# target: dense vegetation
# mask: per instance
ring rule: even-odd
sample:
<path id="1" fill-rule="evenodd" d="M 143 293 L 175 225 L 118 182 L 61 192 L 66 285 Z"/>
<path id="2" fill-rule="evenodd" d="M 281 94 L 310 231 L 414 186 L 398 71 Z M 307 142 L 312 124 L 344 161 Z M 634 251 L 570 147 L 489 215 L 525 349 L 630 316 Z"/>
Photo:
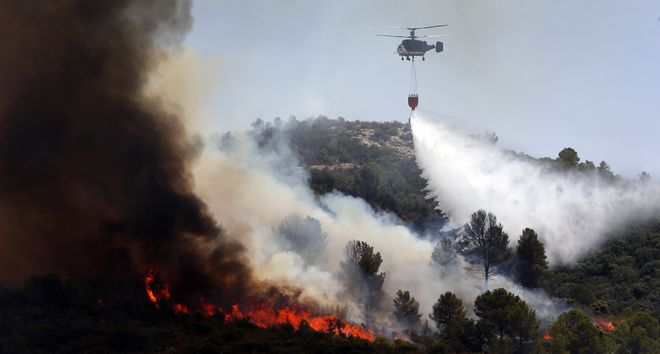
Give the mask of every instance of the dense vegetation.
<path id="1" fill-rule="evenodd" d="M 660 221 L 650 221 L 644 224 L 630 225 L 597 251 L 574 266 L 555 270 L 554 279 L 548 287 L 555 296 L 567 298 L 576 303 L 590 308 L 598 313 L 616 315 L 623 313 L 626 308 L 647 312 L 660 321 Z"/>
<path id="2" fill-rule="evenodd" d="M 0 289 L 0 353 L 135 352 L 215 353 L 224 352 L 261 353 L 401 353 L 432 352 L 437 353 L 464 352 L 515 353 L 654 353 L 660 350 L 660 325 L 656 319 L 644 313 L 629 311 L 620 316 L 615 329 L 609 332 L 598 327 L 583 312 L 573 311 L 562 314 L 543 335 L 534 311 L 517 296 L 503 289 L 488 291 L 477 297 L 474 304 L 475 319 L 470 319 L 460 298 L 450 292 L 440 295 L 430 317 L 438 332 L 429 331 L 428 324 L 420 326 L 418 304 L 407 291 L 400 291 L 395 301 L 395 311 L 410 325 L 409 340 L 399 340 L 377 337 L 375 342 L 327 333 L 316 332 L 303 322 L 297 331 L 289 324 L 262 329 L 246 321 L 225 322 L 222 314 L 207 317 L 198 312 L 191 314 L 176 314 L 161 303 L 159 309 L 155 304 L 130 297 L 97 298 L 71 282 L 62 282 L 55 274 L 30 278 L 21 290 Z"/>
<path id="3" fill-rule="evenodd" d="M 222 316 L 205 317 L 198 313 L 191 315 L 177 314 L 163 306 L 159 309 L 141 293 L 139 297 L 125 296 L 109 298 L 98 298 L 83 290 L 86 286 L 62 281 L 53 274 L 29 278 L 23 290 L 9 290 L 0 288 L 0 353 L 81 353 L 141 352 L 146 353 L 164 352 L 179 353 L 262 353 L 266 352 L 279 353 L 347 353 L 396 352 L 399 346 L 409 347 L 406 343 L 391 343 L 383 341 L 371 343 L 364 340 L 317 332 L 304 325 L 296 332 L 291 326 L 279 326 L 264 330 L 246 321 L 224 323 Z"/>
<path id="4" fill-rule="evenodd" d="M 377 208 L 395 212 L 403 219 L 420 228 L 429 227 L 424 218 L 430 215 L 426 211 L 436 206 L 424 198 L 425 181 L 421 177 L 413 156 L 402 154 L 399 146 L 387 143 L 397 138 L 412 148 L 411 134 L 407 126 L 399 123 L 368 123 L 321 118 L 303 122 L 295 121 L 287 126 L 290 132 L 291 146 L 311 172 L 310 186 L 320 195 L 334 189 L 363 198 Z M 543 248 L 533 230 L 525 230 L 514 258 L 508 262 L 514 277 L 523 286 L 532 288 L 543 287 L 553 295 L 566 299 L 578 309 L 626 322 L 625 317 L 650 315 L 657 321 L 660 317 L 660 234 L 660 221 L 650 221 L 644 224 L 631 225 L 612 237 L 606 245 L 574 266 L 549 271 Z M 554 158 L 534 158 L 523 154 L 511 152 L 519 157 L 541 163 L 550 171 L 562 171 L 581 174 L 593 174 L 610 183 L 630 183 L 614 173 L 604 160 L 597 164 L 588 160 L 582 161 L 575 149 L 565 148 Z M 643 171 L 639 176 L 640 182 L 647 182 L 651 176 Z M 486 138 L 496 143 L 497 137 L 492 134 Z M 414 196 L 416 202 L 410 203 L 410 196 Z M 442 250 L 437 248 L 438 257 Z M 364 138 L 366 130 L 369 139 Z M 395 203 L 391 199 L 404 202 Z"/>
<path id="5" fill-rule="evenodd" d="M 299 160 L 310 170 L 310 186 L 317 194 L 324 194 L 336 190 L 346 194 L 362 198 L 378 210 L 393 212 L 418 230 L 439 229 L 446 221 L 444 214 L 437 208 L 437 204 L 425 197 L 426 182 L 421 176 L 421 171 L 416 164 L 412 148 L 412 134 L 408 125 L 398 122 L 350 122 L 340 118 L 335 120 L 322 117 L 311 120 L 300 121 L 292 119 L 284 123 L 277 119 L 272 123 L 258 120 L 253 125 L 253 131 L 259 138 L 261 144 L 268 144 L 273 138 L 284 137 Z"/>

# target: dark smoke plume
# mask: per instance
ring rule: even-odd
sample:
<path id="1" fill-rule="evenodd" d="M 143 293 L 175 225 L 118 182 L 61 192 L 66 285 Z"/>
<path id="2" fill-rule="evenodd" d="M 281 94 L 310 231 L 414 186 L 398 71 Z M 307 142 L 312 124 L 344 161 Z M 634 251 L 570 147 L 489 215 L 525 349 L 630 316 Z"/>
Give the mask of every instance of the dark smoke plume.
<path id="1" fill-rule="evenodd" d="M 203 202 L 193 194 L 188 166 L 191 149 L 179 117 L 167 112 L 142 93 L 149 71 L 165 48 L 177 45 L 192 24 L 189 1 L 161 0 L 120 0 L 104 1 L 70 0 L 28 1 L 0 0 L 0 76 L 2 80 L 0 87 L 0 283 L 16 285 L 30 275 L 51 272 L 74 278 L 101 276 L 140 279 L 150 267 L 156 268 L 173 287 L 173 293 L 191 293 L 212 287 L 227 297 L 239 296 L 250 277 L 250 271 L 242 260 L 242 246 L 223 238 L 221 229 L 209 215 Z"/>

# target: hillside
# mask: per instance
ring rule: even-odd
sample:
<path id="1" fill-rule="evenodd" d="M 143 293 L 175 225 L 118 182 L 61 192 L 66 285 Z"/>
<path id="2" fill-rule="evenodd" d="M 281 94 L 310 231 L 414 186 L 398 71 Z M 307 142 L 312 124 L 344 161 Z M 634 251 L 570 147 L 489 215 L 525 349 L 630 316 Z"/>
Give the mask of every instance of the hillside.
<path id="1" fill-rule="evenodd" d="M 393 212 L 419 231 L 438 230 L 446 221 L 446 217 L 433 201 L 426 199 L 424 191 L 426 184 L 415 161 L 411 130 L 408 125 L 398 122 L 352 122 L 341 119 L 331 119 L 320 117 L 315 119 L 302 121 L 292 120 L 284 124 L 276 122 L 272 124 L 259 121 L 253 125 L 260 135 L 263 143 L 277 131 L 285 135 L 294 153 L 310 171 L 310 186 L 317 194 L 324 194 L 334 190 L 353 196 L 363 198 L 378 210 Z"/>
<path id="2" fill-rule="evenodd" d="M 376 333 L 374 342 L 339 334 L 316 332 L 305 321 L 296 329 L 289 323 L 262 328 L 247 319 L 230 321 L 223 309 L 209 315 L 198 309 L 183 313 L 175 311 L 168 300 L 149 302 L 145 297 L 143 284 L 109 284 L 97 278 L 92 282 L 64 280 L 53 274 L 34 276 L 26 281 L 23 289 L 0 288 L 0 353 L 80 352 L 149 352 L 204 353 L 231 352 L 351 353 L 480 352 L 525 353 L 585 352 L 592 353 L 660 353 L 660 219 L 632 225 L 612 234 L 611 240 L 573 266 L 551 269 L 540 285 L 551 295 L 566 300 L 575 311 L 566 312 L 549 325 L 540 325 L 537 316 L 523 300 L 501 288 L 480 295 L 473 304 L 464 304 L 450 292 L 438 296 L 439 309 L 459 318 L 442 322 L 442 315 L 435 318 L 425 314 L 426 325 L 401 333 Z M 412 228 L 437 238 L 447 220 L 440 205 L 425 198 L 426 183 L 415 161 L 411 131 L 406 124 L 394 122 L 382 123 L 321 119 L 269 123 L 257 120 L 250 132 L 262 148 L 271 148 L 283 141 L 309 172 L 309 185 L 318 196 L 335 190 L 364 199 L 376 210 L 394 213 Z M 565 149 L 558 158 L 537 158 L 515 153 L 520 157 L 541 161 L 550 169 L 574 169 L 579 173 L 598 173 L 616 183 L 621 180 L 604 165 L 597 167 L 592 163 L 573 163 L 572 152 Z M 416 316 L 415 299 L 408 298 L 401 303 Z M 516 260 L 513 256 L 507 264 L 513 268 Z M 106 289 L 116 289 L 116 295 Z"/>
<path id="3" fill-rule="evenodd" d="M 372 343 L 359 339 L 318 332 L 303 326 L 296 331 L 290 326 L 285 325 L 262 329 L 247 321 L 240 321 L 229 324 L 224 321 L 221 315 L 206 317 L 199 313 L 189 316 L 180 315 L 151 303 L 136 301 L 132 298 L 94 298 L 88 293 L 79 291 L 80 285 L 61 281 L 53 274 L 28 279 L 24 290 L 10 290 L 0 287 L 0 353 L 200 353 L 306 353 L 313 352 L 336 353 L 394 353 L 397 347 L 405 344 L 396 345 L 384 342 Z"/>
<path id="4" fill-rule="evenodd" d="M 407 124 L 396 122 L 356 122 L 320 117 L 304 121 L 292 120 L 283 125 L 280 121 L 275 124 L 261 122 L 255 125 L 257 133 L 266 139 L 277 132 L 285 134 L 292 149 L 310 172 L 310 185 L 316 193 L 323 194 L 335 190 L 364 199 L 377 209 L 393 212 L 420 231 L 438 230 L 447 220 L 437 203 L 425 198 L 426 181 L 420 176 L 421 172 L 415 161 L 412 134 Z M 566 299 L 576 306 L 605 315 L 621 315 L 626 309 L 647 312 L 660 320 L 660 262 L 660 224 L 657 220 L 632 226 L 613 234 L 610 241 L 572 267 L 553 268 L 553 275 L 543 286 L 553 295 Z M 590 161 L 576 162 L 577 153 L 571 147 L 560 151 L 558 158 L 535 158 L 522 153 L 510 152 L 518 157 L 544 164 L 548 170 L 572 170 L 577 173 L 596 173 L 613 183 L 626 183 L 621 177 L 614 174 L 605 161 L 597 165 Z M 483 138 L 496 142 L 497 137 L 492 133 Z M 648 178 L 643 172 L 641 177 Z"/>
<path id="5" fill-rule="evenodd" d="M 552 294 L 569 299 L 576 304 L 584 306 L 602 314 L 619 315 L 628 310 L 645 311 L 660 321 L 660 221 L 654 220 L 643 224 L 631 225 L 625 230 L 614 235 L 612 240 L 573 267 L 566 267 L 555 270 L 554 280 L 548 287 Z"/>

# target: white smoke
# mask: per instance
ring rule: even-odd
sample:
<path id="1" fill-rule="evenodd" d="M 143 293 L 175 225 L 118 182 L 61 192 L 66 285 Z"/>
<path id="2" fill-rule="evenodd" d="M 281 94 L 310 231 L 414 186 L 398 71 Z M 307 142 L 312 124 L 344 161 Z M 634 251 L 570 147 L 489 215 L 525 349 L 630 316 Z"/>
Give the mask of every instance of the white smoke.
<path id="1" fill-rule="evenodd" d="M 349 240 L 364 240 L 381 253 L 383 260 L 380 271 L 387 273 L 384 284 L 384 316 L 379 317 L 376 326 L 395 329 L 391 316 L 392 296 L 400 289 L 409 290 L 420 303 L 420 311 L 424 313 L 422 320 L 427 319 L 434 303 L 443 292 L 452 291 L 462 298 L 469 315 L 474 299 L 483 292 L 482 280 L 467 271 L 465 262 L 448 272 L 443 272 L 430 262 L 435 244 L 410 230 L 393 214 L 375 212 L 364 200 L 334 192 L 317 198 L 308 186 L 306 171 L 283 145 L 276 149 L 258 149 L 252 138 L 244 136 L 225 139 L 221 149 L 207 149 L 194 170 L 197 192 L 209 206 L 216 219 L 220 221 L 227 235 L 242 242 L 248 249 L 248 258 L 257 276 L 264 280 L 292 285 L 302 289 L 302 297 L 330 306 L 349 306 L 349 320 L 360 322 L 364 320 L 357 304 L 342 296 L 343 286 L 338 276 L 344 248 Z M 289 242 L 278 234 L 279 225 L 292 215 L 319 220 L 322 231 L 327 237 L 326 254 L 318 254 L 319 262 L 305 261 L 308 255 L 296 253 Z M 543 303 L 556 304 L 542 295 L 532 297 L 533 293 L 525 293 L 505 278 L 499 277 L 491 282 L 492 287 L 503 287 L 520 295 L 534 307 Z M 556 317 L 557 311 L 545 313 L 540 310 L 538 315 Z"/>
<path id="2" fill-rule="evenodd" d="M 267 151 L 257 149 L 252 139 L 241 137 L 232 139 L 221 149 L 207 149 L 194 171 L 197 192 L 205 200 L 216 219 L 220 220 L 227 235 L 240 241 L 248 247 L 248 258 L 255 270 L 256 275 L 270 281 L 283 282 L 300 287 L 303 291 L 302 296 L 330 305 L 345 305 L 345 299 L 339 299 L 343 288 L 336 276 L 344 256 L 343 251 L 348 241 L 355 239 L 365 241 L 381 254 L 384 260 L 380 270 L 387 273 L 384 289 L 387 294 L 392 294 L 398 290 L 398 284 L 392 279 L 407 278 L 401 272 L 413 265 L 426 266 L 433 250 L 433 244 L 420 238 L 403 225 L 395 216 L 375 212 L 365 201 L 334 192 L 317 198 L 308 186 L 306 173 L 286 149 Z M 277 234 L 280 223 L 292 214 L 316 219 L 320 222 L 322 230 L 327 236 L 326 254 L 317 255 L 325 262 L 306 262 L 302 256 L 291 250 L 290 244 Z M 357 316 L 357 304 L 349 304 L 353 315 Z"/>
<path id="3" fill-rule="evenodd" d="M 536 230 L 545 246 L 551 264 L 574 262 L 581 256 L 601 244 L 612 231 L 628 222 L 649 217 L 658 212 L 660 204 L 660 189 L 657 184 L 633 182 L 610 183 L 594 174 L 552 171 L 540 162 L 501 149 L 486 141 L 469 136 L 437 120 L 431 120 L 428 115 L 416 112 L 411 119 L 417 161 L 423 171 L 423 175 L 429 182 L 429 195 L 437 200 L 443 211 L 448 212 L 454 225 L 463 225 L 474 211 L 482 209 L 495 213 L 514 243 L 525 226 Z"/>

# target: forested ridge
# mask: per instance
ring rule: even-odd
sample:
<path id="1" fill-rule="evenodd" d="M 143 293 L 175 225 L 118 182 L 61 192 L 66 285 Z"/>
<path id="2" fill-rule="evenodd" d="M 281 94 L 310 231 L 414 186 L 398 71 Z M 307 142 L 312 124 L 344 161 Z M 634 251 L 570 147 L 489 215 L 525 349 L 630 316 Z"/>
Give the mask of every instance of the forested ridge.
<path id="1" fill-rule="evenodd" d="M 290 143 L 290 147 L 303 164 L 310 170 L 310 186 L 317 194 L 324 194 L 336 190 L 349 195 L 362 198 L 378 210 L 392 212 L 418 230 L 438 229 L 444 225 L 446 217 L 434 201 L 427 199 L 425 195 L 426 182 L 421 176 L 421 171 L 415 162 L 412 137 L 409 125 L 399 122 L 365 122 L 319 117 L 315 119 L 300 121 L 292 119 L 284 123 L 278 121 L 271 123 L 258 121 L 253 126 L 263 136 L 268 136 L 275 131 L 280 131 Z"/>
<path id="2" fill-rule="evenodd" d="M 320 117 L 305 121 L 289 120 L 283 129 L 287 132 L 291 147 L 310 172 L 309 184 L 316 193 L 321 194 L 336 190 L 365 199 L 376 209 L 395 213 L 412 227 L 431 232 L 440 228 L 446 219 L 441 206 L 425 197 L 426 181 L 420 176 L 421 172 L 415 163 L 412 136 L 409 125 L 397 122 L 350 122 Z M 563 299 L 572 307 L 593 317 L 602 317 L 625 323 L 633 318 L 654 323 L 653 328 L 643 330 L 648 335 L 657 331 L 656 323 L 660 318 L 660 218 L 630 224 L 619 230 L 612 230 L 608 242 L 584 257 L 576 265 L 553 267 L 539 273 L 536 286 L 545 290 L 552 296 Z M 589 160 L 582 161 L 575 150 L 569 147 L 559 151 L 556 157 L 535 158 L 520 152 L 507 152 L 517 157 L 542 164 L 546 170 L 583 174 L 597 174 L 603 181 L 622 184 L 631 183 L 615 173 L 605 161 L 595 163 Z M 520 267 L 520 254 L 503 260 L 502 272 L 510 272 L 519 282 L 524 283 L 516 270 Z M 609 341 L 607 349 L 622 352 L 648 352 L 650 347 L 640 347 L 626 351 Z M 496 143 L 498 136 L 489 132 L 474 138 Z M 283 125 L 260 122 L 259 129 L 277 129 Z M 642 171 L 638 177 L 641 183 L 649 182 L 650 175 Z"/>
<path id="3" fill-rule="evenodd" d="M 290 144 L 301 160 L 310 170 L 310 185 L 316 193 L 323 194 L 335 189 L 345 193 L 363 198 L 377 209 L 395 213 L 405 221 L 417 226 L 441 226 L 442 222 L 429 225 L 426 221 L 431 214 L 438 220 L 446 220 L 441 211 L 434 213 L 431 209 L 443 209 L 433 201 L 425 198 L 426 181 L 420 176 L 421 172 L 414 160 L 412 134 L 407 124 L 398 122 L 349 122 L 342 119 L 331 119 L 321 117 L 312 120 L 288 122 Z M 554 295 L 607 314 L 621 314 L 626 309 L 643 310 L 660 320 L 660 215 L 658 218 L 630 224 L 621 230 L 613 230 L 609 241 L 573 266 L 553 267 L 553 276 L 544 282 L 544 287 Z M 521 153 L 509 152 L 519 157 L 543 163 L 551 170 L 571 170 L 577 173 L 595 173 L 615 183 L 628 183 L 615 173 L 604 160 L 597 164 L 589 160 L 581 161 L 576 150 L 566 147 L 555 157 L 534 158 Z M 494 143 L 498 139 L 492 132 L 480 137 Z M 647 182 L 651 176 L 641 171 L 639 179 Z M 273 125 L 263 123 L 263 128 L 278 129 Z M 341 163 L 350 164 L 348 168 L 342 168 Z"/>
<path id="4" fill-rule="evenodd" d="M 470 261 L 486 275 L 506 274 L 524 288 L 539 290 L 568 303 L 570 308 L 551 323 L 541 323 L 535 311 L 519 297 L 505 289 L 492 289 L 478 296 L 472 304 L 466 304 L 453 291 L 438 295 L 431 313 L 420 313 L 417 295 L 403 288 L 394 295 L 392 317 L 406 329 L 403 333 L 376 333 L 375 342 L 310 330 L 308 324 L 301 324 L 297 330 L 289 324 L 263 329 L 247 321 L 227 322 L 222 315 L 204 316 L 199 312 L 188 315 L 176 314 L 166 302 L 152 303 L 146 300 L 143 293 L 135 294 L 121 290 L 111 296 L 107 289 L 122 289 L 99 278 L 91 282 L 62 279 L 52 274 L 34 276 L 26 281 L 22 289 L 0 289 L 0 353 L 60 352 L 167 352 L 200 353 L 236 352 L 403 353 L 658 353 L 660 347 L 660 218 L 634 223 L 621 230 L 612 230 L 609 241 L 574 265 L 559 267 L 548 264 L 543 246 L 534 230 L 525 228 L 520 235 L 506 235 L 495 215 L 483 210 L 476 211 L 461 231 L 462 237 L 439 232 L 447 220 L 440 205 L 426 198 L 426 184 L 416 163 L 409 125 L 397 122 L 373 123 L 320 117 L 315 119 L 265 122 L 258 119 L 250 132 L 264 148 L 276 139 L 286 144 L 309 173 L 309 186 L 319 195 L 336 191 L 365 199 L 374 209 L 395 214 L 411 228 L 439 241 L 431 259 L 439 267 L 455 267 L 458 253 Z M 386 278 L 380 267 L 383 260 L 379 252 L 366 242 L 355 240 L 346 245 L 346 258 L 341 261 L 342 277 L 353 286 L 352 291 L 370 293 L 367 301 L 377 303 L 383 295 L 382 285 Z M 613 173 L 606 163 L 581 162 L 574 150 L 567 147 L 555 157 L 538 159 L 518 153 L 520 157 L 545 163 L 548 169 L 562 169 L 582 173 L 596 173 L 615 183 L 627 183 Z M 482 255 L 480 245 L 486 238 L 498 255 Z M 303 222 L 288 218 L 280 227 L 286 231 Z M 497 142 L 494 133 L 477 138 Z M 322 236 L 318 222 L 312 219 L 310 223 Z M 639 177 L 648 180 L 648 173 Z"/>

